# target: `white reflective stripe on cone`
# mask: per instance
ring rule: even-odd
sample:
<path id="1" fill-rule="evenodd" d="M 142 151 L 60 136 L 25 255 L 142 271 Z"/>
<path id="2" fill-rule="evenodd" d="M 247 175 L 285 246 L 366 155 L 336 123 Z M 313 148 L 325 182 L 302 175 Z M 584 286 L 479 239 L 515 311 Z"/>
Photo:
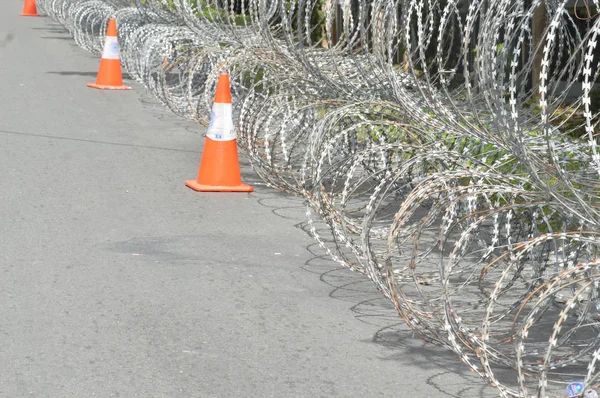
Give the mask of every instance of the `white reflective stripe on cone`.
<path id="1" fill-rule="evenodd" d="M 233 119 L 232 104 L 222 103 L 214 103 L 212 109 L 209 126 L 207 132 L 207 136 L 213 140 L 222 141 L 226 141 L 235 140 L 237 136 L 234 126 Z"/>
<path id="2" fill-rule="evenodd" d="M 104 45 L 102 59 L 120 59 L 120 54 L 118 41 L 117 37 L 111 36 L 106 36 Z"/>

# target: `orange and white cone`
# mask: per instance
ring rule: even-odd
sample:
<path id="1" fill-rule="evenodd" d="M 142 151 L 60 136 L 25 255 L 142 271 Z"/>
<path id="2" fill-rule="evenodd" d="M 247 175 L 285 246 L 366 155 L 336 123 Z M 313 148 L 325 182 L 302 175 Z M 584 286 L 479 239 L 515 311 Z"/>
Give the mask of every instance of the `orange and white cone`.
<path id="1" fill-rule="evenodd" d="M 254 188 L 241 182 L 241 178 L 237 147 L 236 138 L 237 138 L 233 121 L 233 113 L 228 73 L 222 73 L 219 77 L 208 129 L 198 174 L 197 180 L 189 180 L 184 183 L 195 191 L 206 192 L 252 192 Z"/>
<path id="2" fill-rule="evenodd" d="M 23 10 L 21 14 L 19 15 L 24 16 L 39 16 L 37 12 L 36 1 L 37 0 L 25 0 Z"/>
<path id="3" fill-rule="evenodd" d="M 117 32 L 116 19 L 112 17 L 109 21 L 101 60 L 96 82 L 87 84 L 88 87 L 99 89 L 122 90 L 131 90 L 131 88 L 123 85 L 122 73 L 120 59 L 120 53 Z"/>

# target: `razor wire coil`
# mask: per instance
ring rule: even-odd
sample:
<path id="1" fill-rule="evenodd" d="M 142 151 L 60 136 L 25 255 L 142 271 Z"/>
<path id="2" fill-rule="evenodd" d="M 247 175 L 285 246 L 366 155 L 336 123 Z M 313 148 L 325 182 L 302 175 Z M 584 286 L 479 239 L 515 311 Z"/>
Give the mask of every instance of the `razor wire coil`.
<path id="1" fill-rule="evenodd" d="M 38 0 L 39 7 L 71 33 L 79 46 L 99 55 L 108 18 L 117 17 L 122 63 L 130 75 L 177 115 L 206 124 L 217 78 L 222 70 L 230 73 L 239 144 L 262 179 L 273 188 L 305 198 L 310 232 L 337 263 L 369 276 L 381 292 L 392 301 L 400 316 L 422 339 L 452 349 L 461 361 L 496 387 L 501 396 L 557 396 L 567 382 L 579 377 L 589 389 L 599 385 L 600 331 L 600 209 L 600 155 L 598 147 L 600 100 L 598 93 L 600 19 L 590 11 L 600 9 L 599 0 L 585 0 L 587 19 L 572 12 L 566 0 L 101 0 Z M 328 234 L 317 226 L 321 221 L 329 226 Z"/>

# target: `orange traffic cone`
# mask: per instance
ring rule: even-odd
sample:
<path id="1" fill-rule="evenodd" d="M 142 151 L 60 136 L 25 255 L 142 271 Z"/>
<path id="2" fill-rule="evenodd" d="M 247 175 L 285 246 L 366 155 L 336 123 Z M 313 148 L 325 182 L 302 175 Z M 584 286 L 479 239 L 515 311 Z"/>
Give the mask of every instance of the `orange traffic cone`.
<path id="1" fill-rule="evenodd" d="M 101 60 L 96 82 L 87 84 L 88 87 L 100 89 L 123 90 L 131 90 L 131 87 L 123 86 L 122 74 L 120 60 L 119 44 L 118 43 L 116 22 L 115 18 L 111 18 L 108 24 L 102 58 Z"/>
<path id="2" fill-rule="evenodd" d="M 236 143 L 236 135 L 233 122 L 233 114 L 229 80 L 229 76 L 225 72 L 219 75 L 217 89 L 212 110 L 203 153 L 199 169 L 197 180 L 189 180 L 184 183 L 195 191 L 206 192 L 252 192 L 254 188 L 241 182 L 240 168 Z"/>
<path id="3" fill-rule="evenodd" d="M 24 16 L 39 16 L 37 12 L 36 1 L 37 0 L 25 0 L 24 5 L 23 12 L 19 15 Z"/>

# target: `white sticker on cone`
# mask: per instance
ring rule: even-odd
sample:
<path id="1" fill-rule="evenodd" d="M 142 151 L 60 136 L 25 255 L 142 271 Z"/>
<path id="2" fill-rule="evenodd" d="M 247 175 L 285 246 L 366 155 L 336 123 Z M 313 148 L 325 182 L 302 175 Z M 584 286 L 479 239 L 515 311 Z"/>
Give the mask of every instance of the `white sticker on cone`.
<path id="1" fill-rule="evenodd" d="M 118 41 L 117 37 L 111 36 L 107 36 L 104 45 L 102 59 L 120 59 L 120 54 Z"/>
<path id="2" fill-rule="evenodd" d="M 233 121 L 232 104 L 222 103 L 214 103 L 212 109 L 209 126 L 207 132 L 207 136 L 213 140 L 222 141 L 226 141 L 235 140 L 237 137 Z"/>

